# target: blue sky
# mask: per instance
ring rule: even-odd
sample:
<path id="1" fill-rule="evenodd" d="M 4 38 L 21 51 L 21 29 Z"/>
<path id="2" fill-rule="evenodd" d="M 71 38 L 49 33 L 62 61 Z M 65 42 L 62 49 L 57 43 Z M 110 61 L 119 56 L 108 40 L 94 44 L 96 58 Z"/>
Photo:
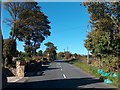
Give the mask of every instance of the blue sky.
<path id="1" fill-rule="evenodd" d="M 51 22 L 50 26 L 51 26 L 50 32 L 51 30 L 51 36 L 47 37 L 45 41 L 41 44 L 40 49 L 44 51 L 47 48 L 44 45 L 44 43 L 49 42 L 49 41 L 54 43 L 55 47 L 56 45 L 58 49 L 57 52 L 63 52 L 63 51 L 68 49 L 71 53 L 86 54 L 87 54 L 87 51 L 85 47 L 84 46 L 84 41 L 86 38 L 86 30 L 89 20 L 89 16 L 87 11 L 85 7 L 84 6 L 80 6 L 80 3 L 78 2 L 63 2 L 65 3 L 59 2 L 41 2 L 38 4 L 42 7 L 41 10 L 43 12 L 47 15 L 50 22 Z M 4 23 L 2 23 L 2 28 L 3 38 L 7 38 L 9 37 L 10 27 L 8 26 Z M 23 45 L 24 44 L 19 41 L 17 41 L 17 48 L 19 51 L 23 51 L 24 50 Z M 9 15 L 3 8 L 2 13 L 2 19 L 9 18 L 11 17 Z"/>

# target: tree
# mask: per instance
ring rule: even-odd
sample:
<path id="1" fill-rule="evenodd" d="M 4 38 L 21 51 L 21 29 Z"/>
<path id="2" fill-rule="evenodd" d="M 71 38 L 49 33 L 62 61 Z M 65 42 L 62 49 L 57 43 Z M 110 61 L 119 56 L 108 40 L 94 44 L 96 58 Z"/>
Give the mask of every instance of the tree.
<path id="1" fill-rule="evenodd" d="M 29 51 L 30 50 L 32 55 L 36 55 L 36 49 L 38 49 L 39 48 L 41 43 L 45 40 L 46 37 L 50 36 L 50 30 L 49 32 L 50 26 L 49 27 L 50 22 L 48 21 L 48 17 L 44 15 L 44 13 L 40 11 L 40 7 L 37 7 L 32 10 L 24 10 L 23 13 L 20 14 L 19 19 L 16 23 L 15 30 L 17 30 L 18 33 L 14 35 L 21 41 L 24 41 L 26 46 L 25 45 L 25 49 L 27 47 L 29 47 Z"/>
<path id="2" fill-rule="evenodd" d="M 64 56 L 64 52 L 61 52 L 57 53 L 57 58 L 60 59 L 64 59 L 65 55 Z"/>
<path id="3" fill-rule="evenodd" d="M 90 15 L 90 22 L 93 28 L 92 29 L 92 30 L 87 37 L 87 39 L 85 41 L 85 47 L 89 50 L 94 54 L 97 56 L 98 55 L 99 55 L 101 59 L 102 58 L 109 56 L 116 57 L 120 55 L 120 49 L 119 49 L 120 44 L 119 40 L 120 42 L 120 29 L 119 27 L 120 23 L 120 19 L 119 15 L 120 15 L 119 11 L 120 7 L 120 3 L 118 2 L 114 3 L 108 2 L 110 3 L 96 2 L 92 2 L 88 3 L 84 2 L 84 4 L 86 7 Z M 113 61 L 113 58 L 112 58 L 108 60 L 108 65 L 110 64 L 109 62 Z"/>
<path id="4" fill-rule="evenodd" d="M 47 47 L 45 51 L 45 55 L 49 57 L 50 59 L 55 60 L 56 58 L 57 52 L 56 54 L 57 47 L 55 46 L 54 45 L 52 42 L 48 42 L 43 45 L 47 46 Z"/>
<path id="5" fill-rule="evenodd" d="M 17 52 L 16 47 L 16 41 L 12 39 L 4 39 L 3 50 L 4 66 L 5 65 L 6 66 L 12 63 L 12 57 L 16 55 Z"/>
<path id="6" fill-rule="evenodd" d="M 11 35 L 10 39 L 13 39 L 13 42 L 15 40 L 16 42 L 16 36 L 14 35 L 18 34 L 18 31 L 15 29 L 16 23 L 19 19 L 19 16 L 21 13 L 22 12 L 25 10 L 30 10 L 38 4 L 35 2 L 5 2 L 4 4 L 4 8 L 8 11 L 11 17 L 11 19 L 6 18 L 5 23 L 10 26 L 11 26 L 11 30 L 10 35 Z"/>
<path id="7" fill-rule="evenodd" d="M 37 53 L 38 56 L 43 56 L 43 51 L 41 50 L 40 49 Z"/>
<path id="8" fill-rule="evenodd" d="M 72 54 L 70 52 L 66 52 L 64 53 L 65 57 L 64 58 L 68 60 L 69 59 L 71 58 Z"/>
<path id="9" fill-rule="evenodd" d="M 51 47 L 57 48 L 53 46 L 55 45 L 51 42 L 46 42 L 48 43 L 43 44 L 49 48 L 53 48 Z"/>
<path id="10" fill-rule="evenodd" d="M 5 5 L 6 10 L 10 13 L 10 14 L 13 20 L 12 19 L 13 23 L 13 24 L 10 35 L 12 36 L 10 37 L 16 40 L 17 38 L 20 41 L 24 41 L 25 43 L 24 47 L 25 47 L 24 49 L 28 55 L 28 56 L 35 55 L 36 55 L 36 51 L 40 46 L 40 44 L 44 41 L 46 37 L 50 36 L 50 30 L 49 32 L 50 26 L 49 27 L 50 21 L 49 23 L 48 18 L 44 13 L 40 11 L 40 7 L 37 2 L 9 2 L 5 3 Z"/>
<path id="11" fill-rule="evenodd" d="M 5 23 L 8 23 L 6 24 L 12 27 L 10 34 L 12 39 L 16 39 L 15 34 L 16 33 L 18 32 L 14 29 L 14 26 L 17 26 L 15 25 L 16 21 L 20 18 L 18 18 L 22 11 L 23 12 L 25 10 L 30 10 L 36 6 L 37 4 L 37 2 L 5 2 L 4 4 L 4 8 L 8 11 L 11 17 L 11 19 L 6 18 Z"/>
<path id="12" fill-rule="evenodd" d="M 78 59 L 78 55 L 79 54 L 75 53 L 72 55 L 74 59 Z"/>

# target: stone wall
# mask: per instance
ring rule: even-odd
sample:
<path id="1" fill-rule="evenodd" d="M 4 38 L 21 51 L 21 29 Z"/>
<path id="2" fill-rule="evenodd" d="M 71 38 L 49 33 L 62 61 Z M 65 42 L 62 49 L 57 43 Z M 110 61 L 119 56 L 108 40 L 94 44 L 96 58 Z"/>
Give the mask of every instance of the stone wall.
<path id="1" fill-rule="evenodd" d="M 24 77 L 25 66 L 20 64 L 20 61 L 16 61 L 16 76 L 20 77 Z"/>

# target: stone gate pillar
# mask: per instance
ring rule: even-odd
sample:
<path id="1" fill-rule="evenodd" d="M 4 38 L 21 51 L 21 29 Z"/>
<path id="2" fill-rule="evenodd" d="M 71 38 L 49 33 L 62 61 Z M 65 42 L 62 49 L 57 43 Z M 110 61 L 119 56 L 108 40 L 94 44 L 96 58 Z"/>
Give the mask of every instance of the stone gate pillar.
<path id="1" fill-rule="evenodd" d="M 24 72 L 25 66 L 23 65 L 21 65 L 20 61 L 16 61 L 16 76 L 20 77 L 24 77 Z"/>

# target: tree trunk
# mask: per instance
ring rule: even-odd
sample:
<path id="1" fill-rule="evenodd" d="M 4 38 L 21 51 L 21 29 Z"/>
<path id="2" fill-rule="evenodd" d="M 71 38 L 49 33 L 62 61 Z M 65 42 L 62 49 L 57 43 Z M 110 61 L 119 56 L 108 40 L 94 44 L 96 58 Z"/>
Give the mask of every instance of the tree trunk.
<path id="1" fill-rule="evenodd" d="M 33 56 L 37 55 L 36 54 L 36 41 L 34 42 L 33 51 Z"/>

